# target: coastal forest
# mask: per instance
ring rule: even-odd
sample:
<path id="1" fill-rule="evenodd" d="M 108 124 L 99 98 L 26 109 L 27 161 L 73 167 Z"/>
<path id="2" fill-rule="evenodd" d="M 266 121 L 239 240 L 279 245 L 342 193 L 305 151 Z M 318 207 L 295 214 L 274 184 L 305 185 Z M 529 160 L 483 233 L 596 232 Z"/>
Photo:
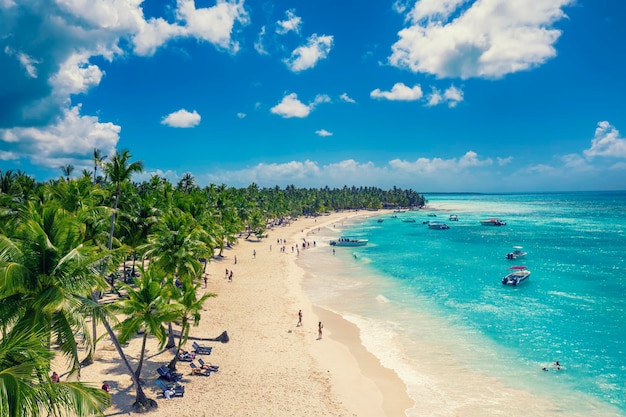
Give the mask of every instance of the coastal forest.
<path id="1" fill-rule="evenodd" d="M 410 189 L 393 188 L 387 191 L 376 187 L 308 188 L 284 187 L 262 188 L 254 183 L 243 189 L 221 185 L 198 186 L 193 175 L 186 173 L 176 184 L 156 175 L 144 182 L 133 182 L 133 177 L 144 170 L 142 161 L 134 161 L 129 150 L 119 151 L 107 158 L 96 148 L 93 154 L 93 168 L 76 175 L 71 164 L 60 167 L 60 177 L 40 183 L 22 171 L 0 171 L 0 417 L 52 415 L 101 415 L 111 402 L 110 395 L 103 389 L 80 381 L 80 369 L 92 363 L 100 335 L 96 330 L 104 328 L 134 384 L 136 411 L 146 411 L 157 405 L 143 391 L 140 379 L 144 354 L 133 367 L 124 354 L 124 344 L 133 337 L 155 337 L 162 347 L 178 349 L 186 342 L 191 327 L 198 322 L 204 301 L 216 294 L 198 295 L 201 278 L 208 262 L 240 239 L 264 239 L 268 229 L 302 216 L 315 216 L 337 210 L 375 210 L 383 208 L 422 207 L 426 202 L 424 196 Z M 52 375 L 52 361 L 60 354 L 69 365 L 71 378 L 61 382 Z M 115 302 L 101 302 L 106 293 L 115 297 Z M 180 323 L 180 333 L 172 332 L 171 322 Z M 176 356 L 169 365 L 171 372 L 176 369 Z"/>

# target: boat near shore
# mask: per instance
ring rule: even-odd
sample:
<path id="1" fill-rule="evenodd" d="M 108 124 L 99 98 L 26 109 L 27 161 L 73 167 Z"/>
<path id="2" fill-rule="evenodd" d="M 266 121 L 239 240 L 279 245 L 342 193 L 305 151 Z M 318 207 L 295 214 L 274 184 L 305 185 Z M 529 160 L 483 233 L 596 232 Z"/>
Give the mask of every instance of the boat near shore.
<path id="1" fill-rule="evenodd" d="M 368 240 L 363 238 L 357 237 L 345 236 L 341 236 L 340 238 L 330 241 L 330 246 L 347 247 L 351 247 L 364 246 L 368 244 Z"/>
<path id="2" fill-rule="evenodd" d="M 449 226 L 446 224 L 442 222 L 438 221 L 432 221 L 428 223 L 428 227 L 431 229 L 442 230 L 449 229 Z"/>

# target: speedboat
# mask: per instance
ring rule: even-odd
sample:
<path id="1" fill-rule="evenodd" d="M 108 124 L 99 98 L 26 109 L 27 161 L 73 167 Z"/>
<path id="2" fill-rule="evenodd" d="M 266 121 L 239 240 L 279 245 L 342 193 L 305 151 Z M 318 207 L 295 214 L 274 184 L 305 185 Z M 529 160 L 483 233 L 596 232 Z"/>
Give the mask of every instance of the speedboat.
<path id="1" fill-rule="evenodd" d="M 513 246 L 514 250 L 506 255 L 506 259 L 512 260 L 524 257 L 527 255 L 527 252 L 522 251 L 523 247 L 521 246 Z"/>
<path id="2" fill-rule="evenodd" d="M 506 222 L 501 220 L 498 218 L 491 218 L 484 220 L 480 220 L 480 223 L 484 226 L 502 226 L 506 225 Z"/>
<path id="3" fill-rule="evenodd" d="M 442 222 L 436 221 L 432 221 L 428 223 L 428 227 L 431 229 L 436 229 L 440 230 L 449 229 L 449 226 L 446 224 Z"/>
<path id="4" fill-rule="evenodd" d="M 368 243 L 367 239 L 345 236 L 343 236 L 338 239 L 329 241 L 331 246 L 342 246 L 351 247 L 360 246 L 364 246 Z"/>
<path id="5" fill-rule="evenodd" d="M 428 216 L 431 217 L 437 217 L 437 214 L 435 213 L 429 213 Z"/>
<path id="6" fill-rule="evenodd" d="M 380 219 L 380 217 L 377 221 L 378 223 L 382 223 L 384 220 L 385 219 Z"/>
<path id="7" fill-rule="evenodd" d="M 417 221 L 415 219 L 411 218 L 406 218 L 401 220 L 403 221 L 401 222 L 414 223 Z"/>
<path id="8" fill-rule="evenodd" d="M 454 215 L 450 215 L 449 217 L 449 221 L 458 221 L 458 216 L 453 214 Z"/>
<path id="9" fill-rule="evenodd" d="M 525 266 L 514 266 L 508 269 L 513 272 L 509 272 L 502 280 L 502 284 L 505 285 L 516 286 L 521 283 L 527 280 L 531 273 Z"/>

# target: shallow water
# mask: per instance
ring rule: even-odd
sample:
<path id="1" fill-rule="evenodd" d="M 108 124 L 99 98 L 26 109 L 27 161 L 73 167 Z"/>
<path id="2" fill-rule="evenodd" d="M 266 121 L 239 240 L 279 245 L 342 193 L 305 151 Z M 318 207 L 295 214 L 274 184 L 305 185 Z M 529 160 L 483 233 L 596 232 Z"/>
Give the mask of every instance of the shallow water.
<path id="1" fill-rule="evenodd" d="M 596 193 L 495 195 L 428 195 L 429 209 L 399 213 L 397 220 L 386 214 L 380 224 L 375 213 L 353 224 L 339 222 L 308 237 L 316 242 L 315 248 L 303 251 L 299 261 L 309 272 L 303 286 L 313 302 L 343 315 L 360 327 L 362 340 L 368 349 L 403 379 L 417 405 L 406 413 L 410 416 L 493 415 L 547 416 L 560 415 L 626 416 L 626 197 L 626 193 Z M 528 281 L 517 287 L 504 287 L 500 280 L 510 266 L 523 264 L 533 272 Z M 366 236 L 370 241 L 366 247 L 332 249 L 326 242 L 342 234 Z M 421 222 L 436 219 L 426 214 L 434 212 L 451 227 L 447 230 L 430 230 Z M 525 259 L 513 261 L 505 259 L 513 245 L 521 245 L 528 254 Z M 501 227 L 483 227 L 478 220 L 498 216 L 508 223 Z M 449 214 L 458 214 L 459 222 L 448 222 Z M 416 218 L 415 224 L 400 221 L 404 217 Z M 559 371 L 552 364 L 557 360 L 563 365 Z"/>

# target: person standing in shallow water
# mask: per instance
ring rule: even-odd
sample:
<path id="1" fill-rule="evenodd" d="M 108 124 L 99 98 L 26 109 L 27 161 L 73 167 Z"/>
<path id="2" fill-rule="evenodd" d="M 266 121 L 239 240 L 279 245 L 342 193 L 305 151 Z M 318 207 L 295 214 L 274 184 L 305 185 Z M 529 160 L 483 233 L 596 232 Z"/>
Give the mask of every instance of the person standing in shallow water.
<path id="1" fill-rule="evenodd" d="M 321 321 L 318 324 L 318 340 L 322 339 L 322 335 L 323 333 L 322 328 L 323 330 L 323 325 Z"/>

